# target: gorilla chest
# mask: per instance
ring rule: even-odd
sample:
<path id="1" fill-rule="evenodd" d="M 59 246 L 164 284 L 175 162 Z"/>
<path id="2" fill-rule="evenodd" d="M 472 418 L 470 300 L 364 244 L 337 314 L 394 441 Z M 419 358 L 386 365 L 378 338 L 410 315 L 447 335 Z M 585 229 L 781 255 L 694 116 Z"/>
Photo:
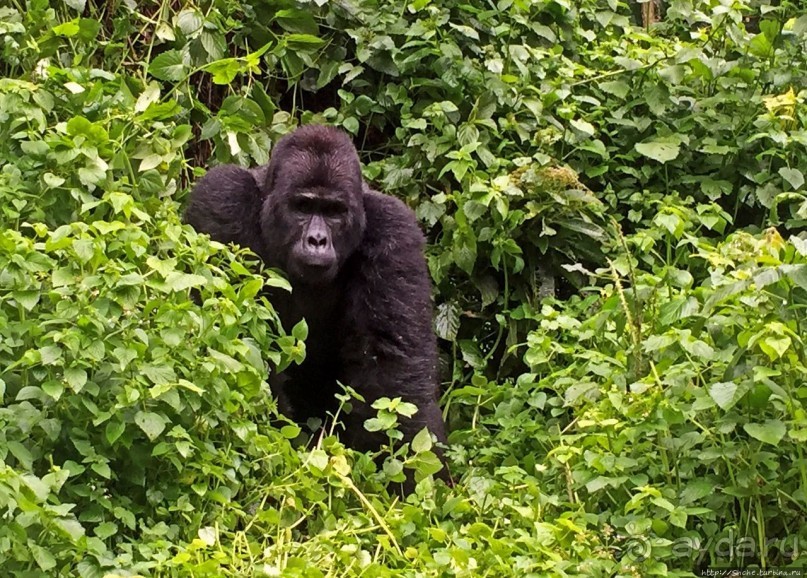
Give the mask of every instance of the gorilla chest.
<path id="1" fill-rule="evenodd" d="M 304 318 L 308 328 L 308 335 L 305 341 L 306 357 L 302 364 L 290 366 L 283 371 L 283 394 L 287 396 L 293 408 L 294 418 L 299 421 L 312 417 L 325 417 L 326 413 L 335 411 L 337 404 L 335 394 L 339 392 L 337 380 L 343 380 L 343 365 L 341 355 L 344 348 L 347 333 L 342 314 L 341 300 L 338 293 L 323 291 L 318 297 L 306 291 L 296 291 L 286 299 L 274 299 L 284 327 L 288 331 Z"/>

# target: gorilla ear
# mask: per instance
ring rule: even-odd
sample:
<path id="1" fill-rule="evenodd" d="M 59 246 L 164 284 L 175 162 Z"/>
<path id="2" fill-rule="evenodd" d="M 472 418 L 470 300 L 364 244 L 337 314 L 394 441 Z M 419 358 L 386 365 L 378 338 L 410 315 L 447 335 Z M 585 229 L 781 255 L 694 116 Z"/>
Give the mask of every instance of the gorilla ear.
<path id="1" fill-rule="evenodd" d="M 270 162 L 270 164 L 257 167 L 256 168 L 248 169 L 254 180 L 261 195 L 261 198 L 265 198 L 270 192 L 273 185 L 274 177 L 274 169 Z"/>

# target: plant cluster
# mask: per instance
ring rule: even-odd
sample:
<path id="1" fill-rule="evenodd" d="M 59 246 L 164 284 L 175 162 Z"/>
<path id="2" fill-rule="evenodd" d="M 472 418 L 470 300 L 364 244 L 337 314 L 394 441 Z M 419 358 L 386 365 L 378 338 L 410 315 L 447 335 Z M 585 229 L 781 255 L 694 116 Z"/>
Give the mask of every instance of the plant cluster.
<path id="1" fill-rule="evenodd" d="M 636 4 L 612 0 L 411 1 L 235 0 L 196 3 L 12 0 L 0 7 L 0 566 L 9 576 L 306 576 L 687 576 L 710 564 L 781 566 L 804 561 L 807 461 L 805 306 L 807 302 L 807 245 L 801 234 L 807 213 L 807 19 L 797 0 L 669 0 L 659 22 L 643 28 Z M 436 291 L 435 329 L 441 340 L 453 488 L 431 480 L 431 441 L 420 436 L 406 449 L 392 449 L 385 465 L 342 447 L 335 424 L 310 432 L 279 416 L 266 379 L 305 355 L 305 326 L 282 328 L 263 288 L 290 288 L 280 273 L 262 270 L 253 254 L 212 242 L 181 223 L 181 208 L 191 182 L 215 163 L 265 164 L 278 137 L 309 121 L 338 125 L 354 136 L 369 181 L 412 205 L 429 237 L 428 260 Z M 367 427 L 391 431 L 410 406 L 382 399 Z M 416 469 L 417 490 L 404 500 L 385 489 L 407 466 Z"/>

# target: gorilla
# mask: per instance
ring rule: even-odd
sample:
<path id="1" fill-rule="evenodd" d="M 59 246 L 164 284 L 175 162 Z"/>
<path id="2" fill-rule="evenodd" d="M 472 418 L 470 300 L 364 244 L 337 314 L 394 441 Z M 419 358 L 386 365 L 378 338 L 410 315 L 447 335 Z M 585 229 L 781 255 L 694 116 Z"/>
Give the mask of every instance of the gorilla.
<path id="1" fill-rule="evenodd" d="M 300 423 L 311 417 L 324 418 L 337 410 L 338 381 L 354 388 L 367 402 L 357 403 L 344 419 L 344 443 L 360 451 L 375 450 L 388 439 L 385 432 L 370 433 L 363 428 L 364 421 L 376 414 L 370 405 L 380 397 L 399 397 L 419 408 L 412 418 L 399 417 L 399 427 L 408 441 L 425 426 L 441 443 L 446 441 L 445 425 L 438 405 L 437 348 L 432 326 L 431 286 L 423 253 L 424 239 L 413 212 L 401 201 L 370 189 L 363 180 L 357 152 L 348 136 L 336 128 L 309 124 L 283 137 L 275 146 L 269 164 L 252 170 L 225 164 L 212 169 L 193 187 L 184 219 L 197 230 L 222 243 L 233 242 L 252 249 L 268 266 L 285 270 L 294 291 L 270 295 L 285 328 L 291 327 L 304 317 L 309 327 L 304 363 L 291 367 L 269 380 L 282 412 Z"/>

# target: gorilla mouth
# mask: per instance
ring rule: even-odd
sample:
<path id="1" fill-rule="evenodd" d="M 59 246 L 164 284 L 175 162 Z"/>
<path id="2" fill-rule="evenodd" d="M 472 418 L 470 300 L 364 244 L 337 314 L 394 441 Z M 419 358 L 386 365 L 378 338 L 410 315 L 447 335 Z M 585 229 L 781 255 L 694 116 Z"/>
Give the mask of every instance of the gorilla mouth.
<path id="1" fill-rule="evenodd" d="M 307 284 L 323 284 L 331 282 L 336 277 L 337 268 L 333 260 L 322 260 L 313 259 L 295 262 L 288 272 L 293 279 Z"/>

